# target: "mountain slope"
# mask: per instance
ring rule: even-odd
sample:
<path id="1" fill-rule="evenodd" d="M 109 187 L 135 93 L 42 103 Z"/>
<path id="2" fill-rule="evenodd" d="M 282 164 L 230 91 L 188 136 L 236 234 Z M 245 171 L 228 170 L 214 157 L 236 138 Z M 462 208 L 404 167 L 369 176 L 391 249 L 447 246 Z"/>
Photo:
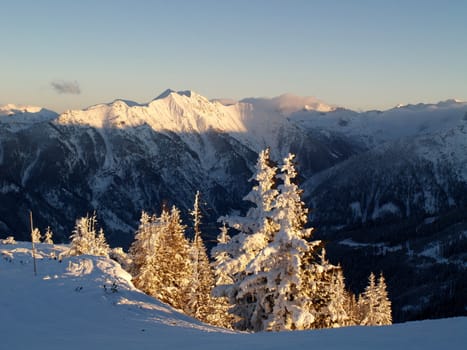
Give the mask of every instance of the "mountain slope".
<path id="1" fill-rule="evenodd" d="M 142 210 L 158 214 L 162 206 L 176 204 L 185 214 L 184 221 L 189 224 L 188 212 L 198 189 L 202 194 L 204 225 L 202 229 L 208 245 L 212 245 L 218 232 L 217 218 L 230 212 L 245 210 L 249 204 L 241 200 L 253 185 L 249 182 L 259 150 L 270 145 L 272 158 L 279 161 L 289 152 L 297 154 L 300 180 L 318 238 L 328 241 L 330 255 L 334 262 L 343 264 L 348 283 L 354 292 L 361 292 L 370 271 L 383 271 L 388 278 L 396 322 L 420 318 L 465 315 L 465 254 L 466 240 L 463 233 L 467 222 L 467 146 L 466 123 L 467 103 L 451 100 L 438 103 L 403 106 L 386 111 L 356 112 L 331 106 L 315 99 L 284 95 L 271 99 L 254 98 L 224 103 L 210 101 L 194 92 L 168 90 L 146 104 L 120 100 L 58 115 L 36 108 L 5 107 L 0 124 L 0 238 L 12 235 L 24 240 L 29 238 L 29 210 L 33 211 L 36 226 L 43 230 L 50 225 L 58 241 L 66 242 L 77 218 L 95 210 L 111 245 L 129 247 Z M 405 271 L 401 288 L 396 288 L 401 270 Z"/>
<path id="2" fill-rule="evenodd" d="M 28 230 L 27 211 L 33 209 L 39 227 L 52 226 L 62 241 L 67 238 L 77 216 L 96 210 L 112 242 L 127 246 L 131 240 L 141 210 L 158 211 L 164 203 L 175 204 L 184 210 L 191 208 L 195 191 L 200 190 L 209 210 L 205 214 L 208 222 L 232 209 L 242 209 L 242 198 L 249 188 L 248 180 L 255 163 L 257 152 L 271 142 L 276 157 L 297 150 L 310 165 L 307 173 L 328 167 L 356 152 L 358 148 L 344 138 L 334 139 L 323 137 L 314 137 L 305 130 L 290 125 L 282 115 L 254 109 L 253 105 L 242 103 L 230 106 L 214 103 L 191 91 L 179 92 L 167 91 L 146 105 L 130 103 L 121 100 L 94 106 L 82 111 L 68 111 L 52 120 L 39 121 L 19 130 L 0 129 L 0 198 L 5 205 L 0 210 L 0 230 L 14 233 L 20 238 L 26 239 Z"/>
<path id="3" fill-rule="evenodd" d="M 467 318 L 458 318 L 410 323 L 383 327 L 353 327 L 330 330 L 250 334 L 228 331 L 202 324 L 143 294 L 134 288 L 127 273 L 115 262 L 101 257 L 81 256 L 56 260 L 52 257 L 64 251 L 67 247 L 37 244 L 37 277 L 33 273 L 30 244 L 5 245 L 0 243 L 0 337 L 3 348 L 14 348 L 81 349 L 85 348 L 136 349 L 159 347 L 166 349 L 265 349 L 302 348 L 311 344 L 317 349 L 360 349 L 364 347 L 383 349 L 403 348 L 408 349 L 422 348 L 427 350 L 440 348 L 463 349 L 467 339 L 464 331 L 467 324 Z M 111 287 L 115 282 L 116 292 L 112 292 Z"/>

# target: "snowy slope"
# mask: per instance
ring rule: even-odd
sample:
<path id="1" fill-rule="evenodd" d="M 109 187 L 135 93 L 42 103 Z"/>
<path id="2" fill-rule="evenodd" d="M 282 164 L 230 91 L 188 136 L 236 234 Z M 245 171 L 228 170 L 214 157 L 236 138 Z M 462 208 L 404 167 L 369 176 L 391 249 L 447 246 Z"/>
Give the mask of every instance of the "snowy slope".
<path id="1" fill-rule="evenodd" d="M 315 111 L 302 111 L 291 114 L 291 119 L 306 128 L 318 129 L 330 132 L 338 132 L 358 138 L 365 142 L 370 147 L 389 141 L 393 141 L 402 138 L 427 135 L 450 130 L 463 123 L 467 118 L 467 102 L 456 100 L 448 100 L 433 104 L 423 104 L 399 106 L 385 111 L 369 111 L 360 113 L 340 108 L 335 109 L 327 113 L 319 113 Z"/>
<path id="2" fill-rule="evenodd" d="M 145 295 L 134 288 L 127 273 L 115 262 L 101 257 L 83 256 L 56 260 L 52 257 L 64 251 L 67 247 L 37 244 L 37 276 L 33 276 L 33 268 L 30 243 L 19 243 L 15 245 L 4 245 L 0 244 L 0 332 L 1 348 L 8 349 L 44 348 L 49 349 L 147 349 L 152 348 L 169 349 L 301 349 L 311 347 L 315 349 L 442 349 L 463 349 L 467 341 L 467 317 L 402 324 L 385 327 L 354 327 L 329 330 L 294 332 L 249 334 L 233 332 L 204 325 Z M 104 289 L 103 285 L 109 286 L 115 282 L 117 286 L 117 293 Z"/>

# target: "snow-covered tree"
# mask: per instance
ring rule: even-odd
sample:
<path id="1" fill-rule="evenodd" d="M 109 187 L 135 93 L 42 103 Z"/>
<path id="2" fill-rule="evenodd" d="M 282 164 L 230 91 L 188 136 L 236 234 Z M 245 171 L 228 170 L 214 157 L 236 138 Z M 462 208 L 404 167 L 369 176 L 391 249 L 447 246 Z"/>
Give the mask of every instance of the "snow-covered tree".
<path id="1" fill-rule="evenodd" d="M 279 228 L 273 239 L 248 266 L 247 271 L 250 275 L 242 283 L 242 291 L 252 287 L 256 289 L 255 293 L 259 299 L 264 315 L 257 317 L 256 322 L 262 321 L 261 325 L 257 324 L 256 328 L 268 330 L 304 329 L 311 328 L 314 321 L 314 315 L 309 309 L 305 308 L 306 296 L 303 291 L 305 287 L 302 283 L 302 267 L 306 258 L 320 245 L 319 241 L 309 242 L 305 239 L 310 238 L 313 228 L 305 228 L 308 211 L 300 197 L 302 191 L 298 187 L 295 182 L 297 174 L 294 163 L 294 155 L 290 154 L 285 158 L 281 171 L 276 177 L 283 182 L 278 188 L 279 194 L 273 203 L 273 217 Z"/>
<path id="2" fill-rule="evenodd" d="M 379 277 L 377 285 L 378 299 L 378 305 L 376 309 L 377 317 L 377 325 L 388 325 L 392 324 L 392 317 L 391 302 L 388 297 L 387 288 L 383 274 L 381 273 Z"/>
<path id="3" fill-rule="evenodd" d="M 135 286 L 147 293 L 179 309 L 186 309 L 188 302 L 188 294 L 192 272 L 190 256 L 189 243 L 185 236 L 185 226 L 181 223 L 180 212 L 175 206 L 169 211 L 165 208 L 159 218 L 152 218 L 143 212 L 140 225 L 136 235 L 136 239 L 129 251 L 133 260 L 132 273 Z"/>
<path id="4" fill-rule="evenodd" d="M 52 237 L 53 237 L 53 233 L 49 225 L 46 229 L 46 231 L 43 238 L 43 243 L 49 244 L 53 244 L 54 243 Z"/>
<path id="5" fill-rule="evenodd" d="M 315 319 L 313 324 L 313 328 L 333 328 L 351 325 L 352 321 L 349 315 L 348 308 L 350 293 L 345 290 L 344 278 L 342 268 L 338 265 L 334 265 L 329 262 L 326 257 L 324 247 L 319 256 L 319 260 L 314 259 L 310 259 L 310 265 L 303 269 L 302 276 L 303 291 L 307 295 L 306 308 L 311 311 Z"/>
<path id="6" fill-rule="evenodd" d="M 106 240 L 103 229 L 101 227 L 96 237 L 93 255 L 102 256 L 108 256 L 109 254 L 110 248 Z"/>
<path id="7" fill-rule="evenodd" d="M 361 316 L 360 324 L 369 326 L 380 325 L 387 325 L 392 323 L 391 308 L 391 304 L 388 298 L 385 281 L 382 273 L 377 283 L 375 275 L 372 272 L 369 277 L 368 285 L 359 299 L 359 305 Z"/>
<path id="8" fill-rule="evenodd" d="M 160 277 L 160 289 L 156 292 L 156 296 L 161 300 L 166 302 L 179 309 L 184 309 L 188 302 L 188 294 L 192 273 L 192 269 L 190 255 L 189 243 L 185 236 L 185 230 L 186 226 L 181 223 L 180 212 L 174 205 L 170 212 L 169 221 L 166 229 L 161 236 L 160 248 L 158 252 L 157 260 L 160 270 L 157 275 Z"/>
<path id="9" fill-rule="evenodd" d="M 40 243 L 42 237 L 39 229 L 38 228 L 34 228 L 31 233 L 31 241 L 35 243 Z"/>
<path id="10" fill-rule="evenodd" d="M 95 214 L 81 218 L 76 221 L 75 228 L 70 238 L 71 239 L 70 248 L 66 254 L 70 256 L 87 254 L 89 255 L 108 256 L 109 247 L 105 239 L 104 233 L 102 229 L 96 234 L 97 219 Z"/>
<path id="11" fill-rule="evenodd" d="M 161 255 L 161 248 L 163 236 L 167 234 L 170 218 L 170 213 L 164 208 L 160 217 L 150 216 L 143 211 L 141 215 L 140 224 L 135 236 L 135 240 L 132 244 L 129 251 L 132 260 L 132 264 L 130 270 L 133 276 L 133 282 L 137 288 L 152 296 L 157 296 L 160 291 L 164 286 L 163 281 L 161 276 L 163 272 L 158 261 Z"/>
<path id="12" fill-rule="evenodd" d="M 232 318 L 228 312 L 229 305 L 226 299 L 222 297 L 216 298 L 212 296 L 212 290 L 214 287 L 214 277 L 204 243 L 202 239 L 200 226 L 202 216 L 200 208 L 200 194 L 198 190 L 195 196 L 194 206 L 191 212 L 193 219 L 194 238 L 190 245 L 192 274 L 188 296 L 187 313 L 196 318 L 204 322 L 223 327 L 231 328 L 232 322 Z"/>
<path id="13" fill-rule="evenodd" d="M 129 255 L 131 260 L 130 273 L 134 276 L 138 275 L 142 267 L 147 264 L 147 257 L 155 252 L 156 248 L 155 244 L 156 240 L 153 235 L 154 231 L 152 226 L 155 224 L 156 219 L 154 216 L 150 216 L 143 210 L 141 214 L 140 223 L 137 231 L 135 234 L 135 239 L 131 245 L 129 251 Z"/>
<path id="14" fill-rule="evenodd" d="M 212 265 L 214 269 L 215 285 L 218 286 L 222 286 L 231 285 L 234 281 L 233 276 L 228 274 L 228 271 L 222 267 L 227 264 L 230 259 L 232 258 L 226 246 L 228 246 L 231 239 L 228 232 L 228 228 L 224 222 L 220 230 L 220 233 L 217 237 L 217 247 L 211 251 L 214 261 Z"/>
<path id="15" fill-rule="evenodd" d="M 301 191 L 294 182 L 297 175 L 293 161 L 294 156 L 290 155 L 285 159 L 280 174 L 276 175 L 277 169 L 271 165 L 268 150 L 261 152 L 257 164 L 257 171 L 253 177 L 258 183 L 245 198 L 256 205 L 248 211 L 246 217 L 221 217 L 231 227 L 241 231 L 227 243 L 219 244 L 213 251 L 214 257 L 222 257 L 222 263 L 217 262 L 218 275 L 231 278 L 233 283 L 216 287 L 216 292 L 220 292 L 230 297 L 231 303 L 236 304 L 231 310 L 243 320 L 236 325 L 241 329 L 262 330 L 303 329 L 311 328 L 315 318 L 311 309 L 304 307 L 308 299 L 303 289 L 308 287 L 302 284 L 302 270 L 306 260 L 319 245 L 320 241 L 310 242 L 306 241 L 312 234 L 312 228 L 305 228 L 307 221 L 307 211 L 300 197 Z"/>
<path id="16" fill-rule="evenodd" d="M 216 295 L 228 296 L 232 305 L 231 312 L 241 319 L 235 326 L 243 330 L 267 330 L 271 331 L 333 327 L 355 324 L 349 313 L 349 305 L 352 301 L 352 293 L 346 292 L 342 268 L 331 264 L 327 261 L 321 241 L 310 241 L 313 228 L 307 228 L 308 210 L 301 199 L 302 192 L 296 183 L 297 173 L 294 161 L 294 155 L 290 154 L 286 157 L 279 173 L 269 160 L 269 151 L 260 152 L 255 174 L 252 179 L 258 183 L 245 198 L 255 204 L 244 216 L 228 216 L 219 218 L 240 233 L 229 239 L 226 226 L 222 229 L 217 245 L 212 251 L 216 273 Z"/>
<path id="17" fill-rule="evenodd" d="M 208 318 L 213 312 L 211 296 L 211 292 L 214 285 L 214 278 L 211 269 L 205 246 L 201 236 L 200 226 L 202 217 L 200 207 L 200 194 L 198 190 L 195 196 L 194 206 L 191 212 L 193 219 L 194 238 L 190 245 L 190 252 L 192 271 L 188 299 L 187 309 L 190 315 L 206 322 Z"/>
<path id="18" fill-rule="evenodd" d="M 225 216 L 218 219 L 240 232 L 231 239 L 220 243 L 212 250 L 212 254 L 216 259 L 216 276 L 223 276 L 217 279 L 215 295 L 228 297 L 233 305 L 232 313 L 238 316 L 240 320 L 236 326 L 240 329 L 254 329 L 251 321 L 255 314 L 260 314 L 255 311 L 258 305 L 255 296 L 244 291 L 240 294 L 240 284 L 246 276 L 246 269 L 248 265 L 267 244 L 271 241 L 278 228 L 272 217 L 272 204 L 278 194 L 276 187 L 276 180 L 275 176 L 277 169 L 270 161 L 269 148 L 259 154 L 255 172 L 250 180 L 256 182 L 249 194 L 244 197 L 245 200 L 252 202 L 253 206 L 248 211 L 246 216 Z"/>

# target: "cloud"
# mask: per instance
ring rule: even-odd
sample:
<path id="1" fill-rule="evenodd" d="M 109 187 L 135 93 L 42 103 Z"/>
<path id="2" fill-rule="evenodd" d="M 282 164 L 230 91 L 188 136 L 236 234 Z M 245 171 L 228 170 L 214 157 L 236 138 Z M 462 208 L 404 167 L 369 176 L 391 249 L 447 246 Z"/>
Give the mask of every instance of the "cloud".
<path id="1" fill-rule="evenodd" d="M 73 94 L 77 95 L 81 93 L 81 90 L 79 85 L 77 81 L 54 81 L 50 83 L 52 87 L 57 93 L 62 94 Z"/>

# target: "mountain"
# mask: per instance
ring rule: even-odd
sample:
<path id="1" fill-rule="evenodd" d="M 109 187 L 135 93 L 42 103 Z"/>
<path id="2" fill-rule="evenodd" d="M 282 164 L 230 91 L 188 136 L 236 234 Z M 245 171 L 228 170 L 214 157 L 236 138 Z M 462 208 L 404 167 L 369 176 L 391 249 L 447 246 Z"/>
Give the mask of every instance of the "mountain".
<path id="1" fill-rule="evenodd" d="M 16 131 L 22 128 L 27 128 L 32 124 L 40 122 L 44 122 L 52 120 L 59 115 L 55 112 L 40 107 L 32 106 L 22 106 L 11 104 L 7 104 L 9 105 L 0 106 L 0 126 L 2 129 L 5 128 Z"/>
<path id="2" fill-rule="evenodd" d="M 259 150 L 270 144 L 276 155 L 284 155 L 291 149 L 315 159 L 311 169 L 325 168 L 354 153 L 353 146 L 343 138 L 332 140 L 321 137 L 316 138 L 291 124 L 281 114 L 257 109 L 250 104 L 243 103 L 227 106 L 213 102 L 191 91 L 176 92 L 168 90 L 147 104 L 138 104 L 117 100 L 110 103 L 93 106 L 81 111 L 68 111 L 53 119 L 39 120 L 19 129 L 4 128 L 0 129 L 1 143 L 1 186 L 0 197 L 5 204 L 0 210 L 0 228 L 4 232 L 14 232 L 20 238 L 27 239 L 29 209 L 33 210 L 39 227 L 51 225 L 63 241 L 68 237 L 77 216 L 96 209 L 112 243 L 127 246 L 131 241 L 141 210 L 158 211 L 164 203 L 175 204 L 185 210 L 191 208 L 195 192 L 200 190 L 206 203 L 208 221 L 215 222 L 216 218 L 232 209 L 243 209 L 242 197 L 251 186 L 248 182 Z M 335 152 L 341 154 L 336 160 Z"/>
<path id="3" fill-rule="evenodd" d="M 328 241 L 328 253 L 333 262 L 343 264 L 348 284 L 354 292 L 361 292 L 370 271 L 384 272 L 393 304 L 395 322 L 467 314 L 466 296 L 467 206 L 467 103 L 451 100 L 438 103 L 401 106 L 385 111 L 357 112 L 327 104 L 314 98 L 284 95 L 271 99 L 251 98 L 240 101 L 210 101 L 196 92 L 167 90 L 151 101 L 144 104 L 123 100 L 93 106 L 83 110 L 68 111 L 60 115 L 41 109 L 3 107 L 0 122 L 0 237 L 13 236 L 27 241 L 29 234 L 29 210 L 33 211 L 36 226 L 43 230 L 50 224 L 58 241 L 66 242 L 77 218 L 95 210 L 111 244 L 126 247 L 131 243 L 142 210 L 158 213 L 162 206 L 175 204 L 186 214 L 185 223 L 197 189 L 202 193 L 204 224 L 202 228 L 208 245 L 212 245 L 218 232 L 217 218 L 230 212 L 246 210 L 249 205 L 241 199 L 253 185 L 249 182 L 259 151 L 269 145 L 272 158 L 279 161 L 289 152 L 297 154 L 301 185 L 307 205 L 311 208 L 311 220 L 316 229 L 316 237 Z"/>
<path id="4" fill-rule="evenodd" d="M 32 250 L 30 243 L 4 244 L 0 243 L 0 328 L 1 347 L 12 349 L 45 348 L 52 350 L 65 348 L 71 350 L 87 348 L 94 349 L 144 349 L 161 346 L 165 349 L 201 349 L 205 350 L 226 349 L 267 349 L 302 348 L 310 344 L 317 349 L 360 349 L 364 347 L 383 349 L 401 348 L 406 349 L 464 349 L 467 338 L 465 331 L 467 324 L 467 317 L 416 322 L 380 327 L 359 327 L 293 332 L 265 332 L 253 334 L 231 331 L 206 325 L 184 315 L 179 311 L 144 294 L 134 287 L 128 274 L 118 263 L 107 258 L 85 255 L 81 256 L 56 258 L 69 247 L 62 245 L 36 244 L 35 254 L 37 261 L 37 276 L 33 272 Z"/>

